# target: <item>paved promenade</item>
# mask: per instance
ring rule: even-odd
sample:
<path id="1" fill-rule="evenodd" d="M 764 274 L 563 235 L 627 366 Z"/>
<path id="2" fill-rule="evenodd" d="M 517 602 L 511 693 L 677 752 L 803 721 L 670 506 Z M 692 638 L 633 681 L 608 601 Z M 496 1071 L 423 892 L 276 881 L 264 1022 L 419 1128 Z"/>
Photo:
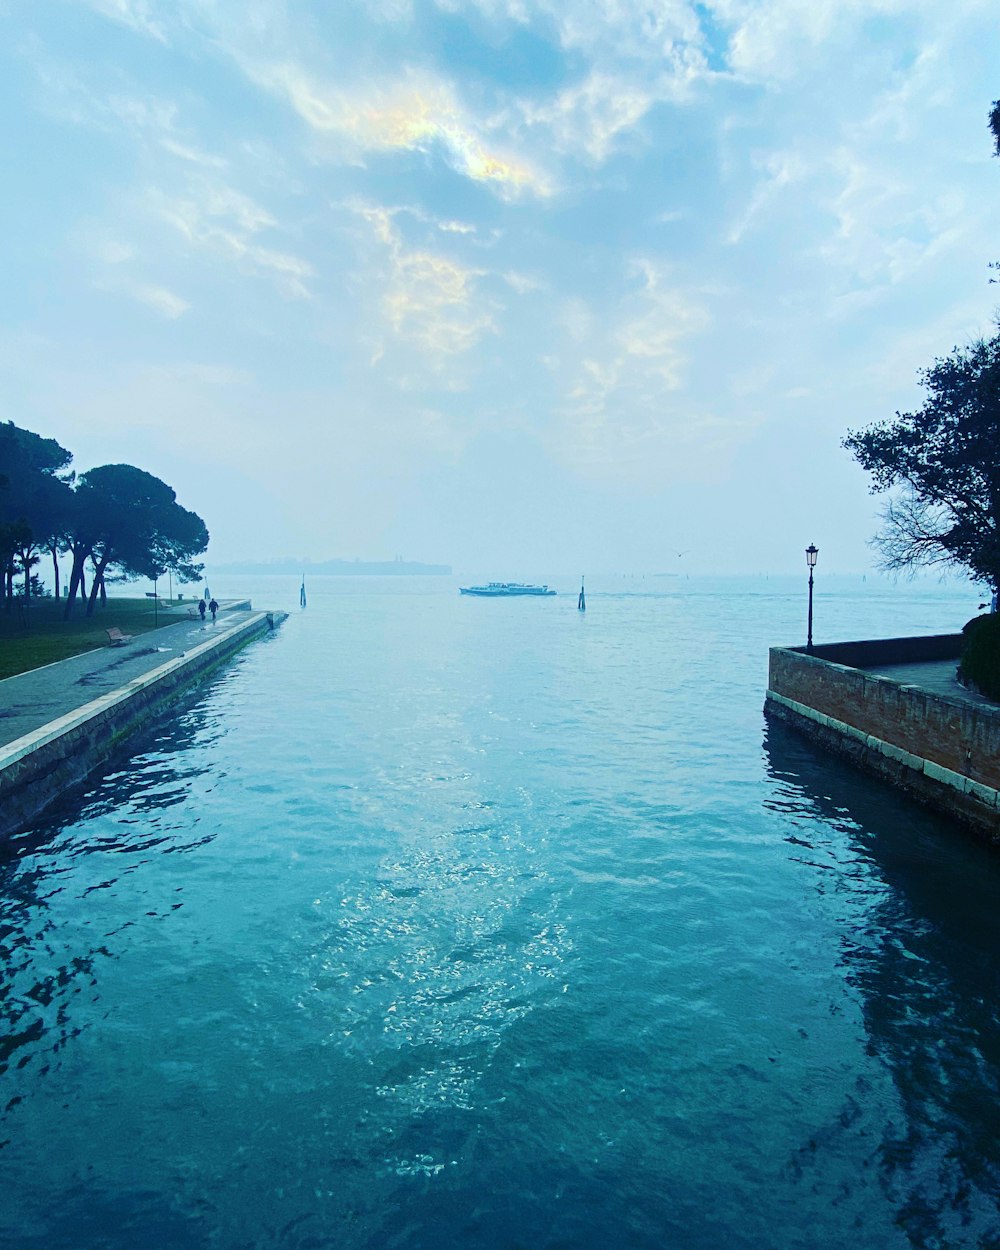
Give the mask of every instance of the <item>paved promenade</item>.
<path id="1" fill-rule="evenodd" d="M 974 704 L 996 707 L 996 703 L 975 692 L 968 690 L 959 683 L 956 676 L 959 661 L 952 659 L 868 667 L 863 670 L 875 676 L 890 678 L 894 681 L 923 689 L 935 694 Z"/>
<path id="2" fill-rule="evenodd" d="M 174 624 L 139 635 L 124 645 L 103 647 L 41 668 L 0 681 L 0 747 L 7 745 L 145 674 L 212 638 L 220 637 L 243 624 L 254 614 L 244 602 L 227 608 L 224 603 L 214 626 L 209 618 L 205 624 L 186 615 Z"/>

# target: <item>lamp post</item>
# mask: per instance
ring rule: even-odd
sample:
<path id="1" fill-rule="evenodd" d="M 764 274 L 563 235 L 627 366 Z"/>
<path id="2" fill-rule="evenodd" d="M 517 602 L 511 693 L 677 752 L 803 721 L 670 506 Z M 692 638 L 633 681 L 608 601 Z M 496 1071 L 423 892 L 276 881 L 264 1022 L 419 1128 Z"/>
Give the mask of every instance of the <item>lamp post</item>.
<path id="1" fill-rule="evenodd" d="M 813 649 L 812 627 L 813 623 L 813 585 L 814 581 L 813 572 L 818 556 L 818 549 L 812 542 L 805 552 L 809 570 L 808 595 L 807 651 L 811 653 Z"/>

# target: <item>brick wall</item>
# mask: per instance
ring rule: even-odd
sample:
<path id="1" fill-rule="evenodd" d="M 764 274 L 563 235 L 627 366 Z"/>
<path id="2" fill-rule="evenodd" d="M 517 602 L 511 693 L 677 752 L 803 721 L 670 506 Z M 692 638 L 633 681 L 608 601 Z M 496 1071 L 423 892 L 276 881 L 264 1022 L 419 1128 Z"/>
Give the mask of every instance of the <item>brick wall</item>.
<path id="1" fill-rule="evenodd" d="M 957 663 L 960 635 L 923 639 L 899 639 L 868 643 L 841 644 L 815 649 L 811 655 L 793 647 L 770 649 L 769 690 L 911 754 L 996 790 L 1000 790 L 1000 706 L 996 709 L 938 695 L 863 672 L 843 661 L 849 655 L 857 662 L 884 664 L 955 657 Z M 833 654 L 844 658 L 834 662 Z"/>

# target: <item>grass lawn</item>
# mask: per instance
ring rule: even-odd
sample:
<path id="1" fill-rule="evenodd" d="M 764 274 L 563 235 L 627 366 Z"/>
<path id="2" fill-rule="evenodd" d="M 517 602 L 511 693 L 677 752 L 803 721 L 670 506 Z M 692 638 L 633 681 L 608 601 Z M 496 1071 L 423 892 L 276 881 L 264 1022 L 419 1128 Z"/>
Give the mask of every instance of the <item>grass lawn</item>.
<path id="1" fill-rule="evenodd" d="M 98 604 L 92 617 L 86 619 L 84 606 L 76 603 L 73 617 L 65 623 L 62 619 L 63 604 L 52 599 L 32 600 L 27 617 L 15 606 L 8 614 L 0 609 L 0 680 L 87 651 L 108 645 L 107 629 L 117 626 L 123 633 L 137 635 L 174 623 L 180 618 L 179 613 L 159 608 L 155 618 L 153 604 L 149 599 L 113 598 L 103 608 Z"/>

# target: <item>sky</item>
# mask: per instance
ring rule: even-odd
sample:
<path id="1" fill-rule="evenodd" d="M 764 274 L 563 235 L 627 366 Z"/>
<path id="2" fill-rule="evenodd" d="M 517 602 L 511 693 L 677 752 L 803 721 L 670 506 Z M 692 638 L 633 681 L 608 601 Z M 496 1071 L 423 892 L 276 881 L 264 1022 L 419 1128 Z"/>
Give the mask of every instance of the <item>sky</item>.
<path id="1" fill-rule="evenodd" d="M 0 97 L 4 171 L 0 210 L 0 417 L 60 441 L 79 470 L 128 461 L 167 481 L 210 528 L 209 566 L 244 559 L 404 556 L 496 579 L 589 571 L 798 572 L 811 541 L 821 549 L 817 574 L 871 569 L 880 502 L 840 442 L 847 432 L 920 405 L 919 368 L 995 328 L 1000 296 L 987 265 L 1000 257 L 1000 162 L 994 158 L 986 115 L 1000 92 L 1000 20 L 992 0 L 241 0 L 0 0 Z"/>

